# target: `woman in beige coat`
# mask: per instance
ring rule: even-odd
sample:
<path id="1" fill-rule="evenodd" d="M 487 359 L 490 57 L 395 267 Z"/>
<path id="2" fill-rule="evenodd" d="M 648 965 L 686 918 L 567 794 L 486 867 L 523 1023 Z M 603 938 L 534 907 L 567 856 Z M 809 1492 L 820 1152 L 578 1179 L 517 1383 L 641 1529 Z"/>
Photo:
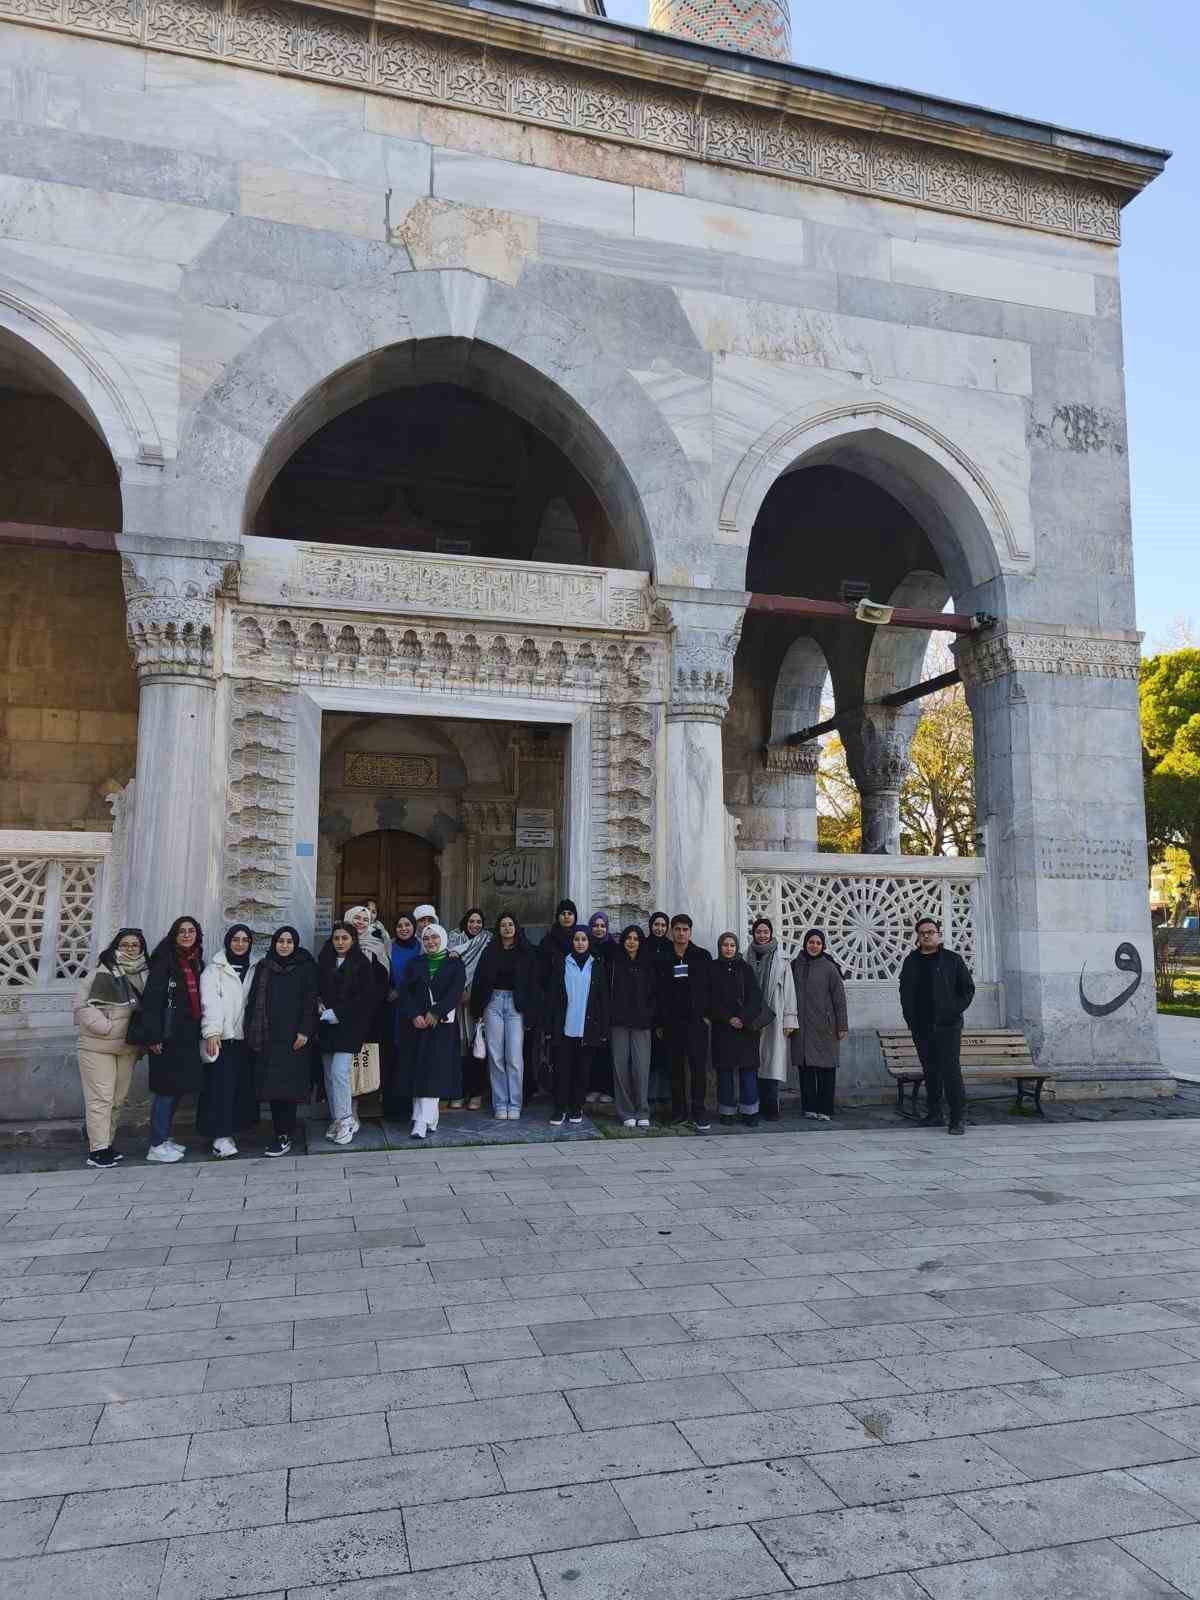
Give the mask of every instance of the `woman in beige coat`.
<path id="1" fill-rule="evenodd" d="M 764 1008 L 759 1018 L 759 1089 L 761 1113 L 766 1120 L 779 1118 L 779 1094 L 781 1086 L 787 1082 L 789 1069 L 789 1039 L 797 1025 L 797 1006 L 791 967 L 778 945 L 771 921 L 760 917 L 753 924 L 751 941 L 746 957 L 760 988 Z"/>
<path id="2" fill-rule="evenodd" d="M 76 995 L 74 1019 L 79 1031 L 78 1055 L 89 1149 L 88 1167 L 113 1168 L 123 1157 L 112 1148 L 119 1117 L 130 1088 L 134 1065 L 145 1047 L 126 1043 L 129 1021 L 139 1004 L 148 969 L 146 940 L 140 928 L 122 928 L 101 955 L 96 969 L 87 977 Z"/>

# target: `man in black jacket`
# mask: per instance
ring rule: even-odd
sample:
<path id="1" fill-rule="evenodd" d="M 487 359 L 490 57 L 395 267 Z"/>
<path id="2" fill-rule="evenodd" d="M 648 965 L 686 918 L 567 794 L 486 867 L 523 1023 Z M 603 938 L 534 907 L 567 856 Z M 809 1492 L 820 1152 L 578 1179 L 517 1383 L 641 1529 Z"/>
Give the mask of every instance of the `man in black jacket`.
<path id="1" fill-rule="evenodd" d="M 710 995 L 712 959 L 710 952 L 691 943 L 692 919 L 684 913 L 673 916 L 670 927 L 671 946 L 660 959 L 657 968 L 657 1015 L 670 1073 L 672 1096 L 672 1123 L 683 1123 L 690 1119 L 697 1131 L 708 1131 L 710 1124 L 706 1108 Z"/>
<path id="2" fill-rule="evenodd" d="M 943 1126 L 942 1100 L 944 1094 L 949 1112 L 949 1134 L 964 1134 L 965 1095 L 960 1060 L 963 1015 L 974 999 L 974 983 L 962 956 L 943 947 L 940 925 L 932 917 L 924 917 L 916 925 L 918 948 L 906 957 L 900 973 L 900 997 L 904 1020 L 912 1035 L 924 1073 L 927 1102 L 925 1125 Z"/>

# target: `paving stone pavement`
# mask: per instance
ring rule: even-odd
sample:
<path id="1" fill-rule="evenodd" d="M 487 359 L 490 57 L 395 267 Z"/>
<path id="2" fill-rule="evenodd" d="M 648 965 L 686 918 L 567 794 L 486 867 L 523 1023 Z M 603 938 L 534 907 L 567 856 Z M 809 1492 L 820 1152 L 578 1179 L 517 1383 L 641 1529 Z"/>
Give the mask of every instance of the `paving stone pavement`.
<path id="1" fill-rule="evenodd" d="M 0 1175 L 0 1592 L 25 1600 L 631 1600 L 739 1600 L 801 1592 L 812 1600 L 1200 1600 L 1200 1120 L 979 1125 L 962 1141 L 917 1128 L 768 1130 L 750 1139 L 595 1140 L 150 1167 L 131 1159 L 110 1173 L 77 1169 Z"/>

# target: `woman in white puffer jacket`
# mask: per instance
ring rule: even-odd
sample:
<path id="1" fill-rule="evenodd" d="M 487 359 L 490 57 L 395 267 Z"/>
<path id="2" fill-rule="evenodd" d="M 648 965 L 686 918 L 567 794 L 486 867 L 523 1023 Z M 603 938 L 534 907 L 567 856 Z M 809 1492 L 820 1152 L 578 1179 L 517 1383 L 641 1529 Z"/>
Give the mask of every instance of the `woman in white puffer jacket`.
<path id="1" fill-rule="evenodd" d="M 200 978 L 202 1055 L 206 1066 L 205 1085 L 197 1103 L 196 1130 L 213 1139 L 212 1153 L 218 1160 L 238 1155 L 233 1133 L 258 1122 L 251 1053 L 244 1039 L 244 1013 L 255 964 L 251 957 L 253 935 L 249 927 L 240 923 L 226 931 L 223 950 L 204 969 Z"/>

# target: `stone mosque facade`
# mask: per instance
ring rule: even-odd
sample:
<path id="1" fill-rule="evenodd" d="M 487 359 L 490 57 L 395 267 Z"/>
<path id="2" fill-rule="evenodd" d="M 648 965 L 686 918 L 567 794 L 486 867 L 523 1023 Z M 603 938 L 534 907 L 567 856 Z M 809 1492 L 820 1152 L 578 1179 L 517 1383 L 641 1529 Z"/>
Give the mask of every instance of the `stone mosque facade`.
<path id="1" fill-rule="evenodd" d="M 0 1058 L 7 1120 L 77 1115 L 70 1009 L 75 982 L 118 923 L 141 924 L 153 943 L 177 913 L 199 916 L 212 945 L 230 920 L 318 937 L 344 902 L 373 893 L 385 915 L 434 895 L 448 921 L 473 902 L 544 927 L 561 893 L 620 922 L 687 908 L 702 944 L 766 911 L 792 954 L 809 924 L 824 925 L 849 981 L 852 1027 L 846 1088 L 888 1094 L 873 1030 L 899 1022 L 895 979 L 918 914 L 933 912 L 976 973 L 975 1026 L 1020 1026 L 1061 1094 L 1160 1093 L 1147 901 L 1119 279 L 1121 212 L 1162 169 L 1165 153 L 792 65 L 786 7 L 773 0 L 653 0 L 649 31 L 608 22 L 598 0 L 557 7 L 516 0 L 0 0 L 0 530 L 5 662 L 0 809 Z M 847 620 L 845 596 L 975 620 L 953 646 L 975 728 L 976 851 L 933 859 L 899 854 L 899 793 L 919 705 L 882 702 L 921 679 L 930 632 Z M 817 852 L 816 744 L 788 739 L 816 722 L 829 680 L 863 814 L 862 854 Z M 756 596 L 804 597 L 808 609 L 762 608 Z"/>

